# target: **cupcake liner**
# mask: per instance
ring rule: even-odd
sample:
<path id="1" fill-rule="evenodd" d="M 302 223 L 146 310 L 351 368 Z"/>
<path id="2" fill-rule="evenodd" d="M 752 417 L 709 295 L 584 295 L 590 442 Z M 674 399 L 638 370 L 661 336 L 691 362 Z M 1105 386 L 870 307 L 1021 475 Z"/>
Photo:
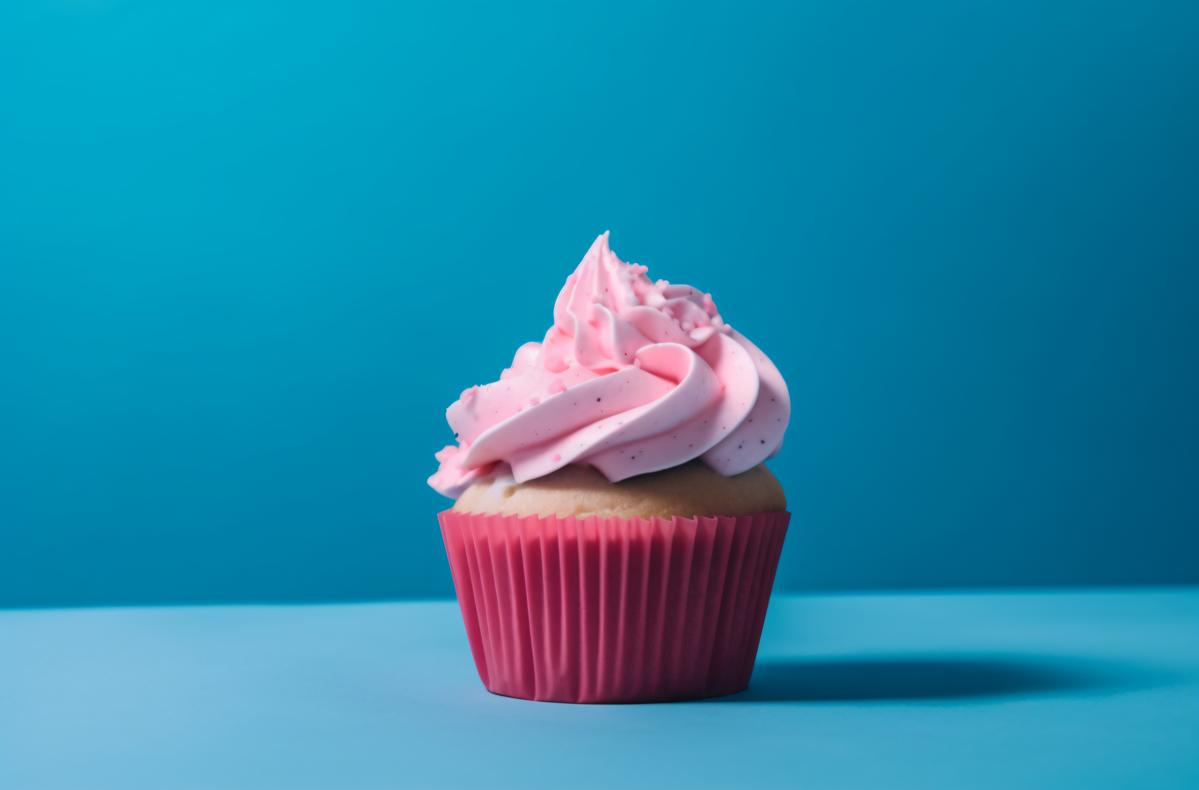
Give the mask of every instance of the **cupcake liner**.
<path id="1" fill-rule="evenodd" d="M 630 702 L 700 698 L 734 693 L 748 686 L 775 573 L 790 515 L 783 512 L 736 517 L 658 518 L 653 519 L 522 517 L 443 511 L 438 517 L 473 657 L 484 685 L 493 693 L 527 699 L 566 702 Z"/>

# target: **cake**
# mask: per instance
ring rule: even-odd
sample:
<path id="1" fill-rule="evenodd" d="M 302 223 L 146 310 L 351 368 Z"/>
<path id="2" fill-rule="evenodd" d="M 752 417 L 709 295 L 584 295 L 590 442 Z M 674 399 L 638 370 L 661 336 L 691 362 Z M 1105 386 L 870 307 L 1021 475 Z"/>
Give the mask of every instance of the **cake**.
<path id="1" fill-rule="evenodd" d="M 466 389 L 446 414 L 457 441 L 436 454 L 440 467 L 428 482 L 456 502 L 438 516 L 472 653 L 483 684 L 494 693 L 529 699 L 566 702 L 631 702 L 688 699 L 736 693 L 749 682 L 789 515 L 783 488 L 762 462 L 778 452 L 790 415 L 789 391 L 775 365 L 751 342 L 724 321 L 709 293 L 647 277 L 647 267 L 623 262 L 610 250 L 607 233 L 598 237 L 559 293 L 545 339 L 521 346 L 497 381 Z"/>

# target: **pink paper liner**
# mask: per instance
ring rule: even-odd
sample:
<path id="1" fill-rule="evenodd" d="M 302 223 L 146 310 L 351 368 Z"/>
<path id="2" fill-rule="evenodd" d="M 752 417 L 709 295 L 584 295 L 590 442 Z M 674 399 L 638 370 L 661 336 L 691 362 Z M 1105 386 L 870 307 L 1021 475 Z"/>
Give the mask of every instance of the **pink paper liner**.
<path id="1" fill-rule="evenodd" d="M 737 517 L 657 518 L 653 519 L 522 517 L 446 512 L 438 517 L 474 661 L 484 685 L 493 693 L 527 699 L 566 702 L 635 702 L 700 698 L 735 693 L 748 686 L 790 513 L 780 512 Z"/>

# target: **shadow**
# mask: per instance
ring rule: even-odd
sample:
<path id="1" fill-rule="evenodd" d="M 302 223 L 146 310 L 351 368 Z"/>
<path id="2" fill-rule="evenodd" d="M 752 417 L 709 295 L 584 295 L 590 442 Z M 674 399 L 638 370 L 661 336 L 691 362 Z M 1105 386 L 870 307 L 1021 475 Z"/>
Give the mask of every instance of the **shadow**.
<path id="1" fill-rule="evenodd" d="M 805 701 L 810 702 L 892 701 L 928 701 L 979 698 L 1018 697 L 1143 687 L 1153 679 L 1140 668 L 1103 664 L 1061 657 L 1052 659 L 1024 656 L 966 655 L 942 656 L 897 656 L 795 659 L 782 661 L 759 661 L 747 690 L 724 699 L 733 702 Z"/>

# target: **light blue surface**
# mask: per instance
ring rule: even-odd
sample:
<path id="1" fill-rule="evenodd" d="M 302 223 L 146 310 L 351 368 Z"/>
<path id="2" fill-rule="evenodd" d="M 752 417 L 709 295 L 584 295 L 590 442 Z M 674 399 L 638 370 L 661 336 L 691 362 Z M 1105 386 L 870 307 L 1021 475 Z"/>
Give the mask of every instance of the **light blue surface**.
<path id="1" fill-rule="evenodd" d="M 1199 581 L 1199 409 L 1199 145 L 1199 2 L 1003 2 L 507 3 L 238 0 L 5 0 L 0 3 L 0 606 L 394 597 L 451 594 L 433 514 L 444 502 L 423 483 L 449 434 L 442 411 L 466 386 L 495 378 L 518 345 L 545 332 L 556 290 L 598 232 L 611 228 L 616 250 L 662 277 L 710 289 L 726 317 L 775 358 L 794 390 L 797 415 L 776 468 L 794 504 L 796 526 L 778 577 L 784 588 Z"/>
<path id="2" fill-rule="evenodd" d="M 1199 589 L 1169 591 L 775 598 L 750 692 L 723 700 L 666 705 L 580 706 L 525 702 L 489 695 L 474 674 L 456 605 L 451 603 L 0 612 L 0 787 L 27 790 L 333 789 L 471 787 L 547 787 L 1062 788 L 1166 790 L 1199 786 Z"/>

